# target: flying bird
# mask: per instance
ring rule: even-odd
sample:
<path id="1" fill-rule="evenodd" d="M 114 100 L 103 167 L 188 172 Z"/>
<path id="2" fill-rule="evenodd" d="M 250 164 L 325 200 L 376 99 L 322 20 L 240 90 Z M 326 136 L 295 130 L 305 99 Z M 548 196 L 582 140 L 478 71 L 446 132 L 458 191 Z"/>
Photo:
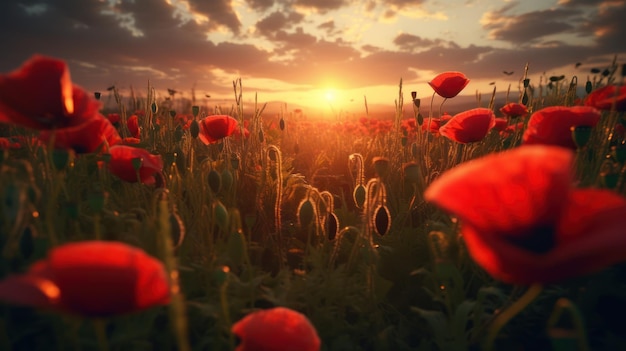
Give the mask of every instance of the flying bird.
<path id="1" fill-rule="evenodd" d="M 110 85 L 107 89 L 107 91 L 111 91 L 111 90 L 115 89 L 115 87 L 113 84 L 111 87 Z"/>
<path id="2" fill-rule="evenodd" d="M 205 94 L 206 99 L 207 98 L 211 98 L 211 95 L 207 94 Z"/>
<path id="3" fill-rule="evenodd" d="M 515 71 L 503 71 L 503 75 L 504 74 L 508 76 L 512 75 L 514 72 Z"/>
<path id="4" fill-rule="evenodd" d="M 581 65 L 583 64 L 581 62 L 577 62 L 575 65 L 575 68 L 577 68 Z"/>
<path id="5" fill-rule="evenodd" d="M 179 92 L 176 91 L 176 90 L 168 88 L 167 90 L 169 94 L 169 95 L 173 95 Z"/>
<path id="6" fill-rule="evenodd" d="M 493 81 L 488 84 L 490 85 L 494 85 L 495 83 L 495 81 Z"/>

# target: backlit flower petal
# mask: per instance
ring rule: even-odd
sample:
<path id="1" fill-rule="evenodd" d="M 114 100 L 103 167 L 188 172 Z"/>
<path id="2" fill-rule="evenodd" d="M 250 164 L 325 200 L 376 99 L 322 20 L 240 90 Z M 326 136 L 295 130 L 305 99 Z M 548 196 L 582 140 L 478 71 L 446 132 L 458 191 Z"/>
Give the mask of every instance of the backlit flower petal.
<path id="1" fill-rule="evenodd" d="M 319 351 L 321 342 L 315 329 L 304 315 L 296 311 L 282 307 L 277 307 L 271 309 L 263 310 L 251 313 L 233 325 L 232 332 L 241 339 L 241 343 L 236 349 L 236 351 Z"/>
<path id="2" fill-rule="evenodd" d="M 440 134 L 454 141 L 461 143 L 468 143 L 482 140 L 487 134 L 491 128 L 495 127 L 495 116 L 492 110 L 485 108 L 476 108 L 462 112 L 454 116 L 444 125 L 439 130 Z"/>
<path id="3" fill-rule="evenodd" d="M 594 127 L 598 122 L 600 118 L 600 111 L 592 107 L 586 106 L 576 106 L 572 107 L 558 106 L 550 106 L 542 109 L 533 113 L 528 122 L 528 126 L 524 133 L 523 138 L 524 144 L 540 144 L 560 146 L 576 150 L 576 146 L 572 138 L 571 127 L 576 126 L 585 126 Z"/>
<path id="4" fill-rule="evenodd" d="M 145 184 L 155 184 L 154 174 L 162 171 L 163 163 L 161 156 L 152 154 L 145 149 L 124 145 L 114 145 L 109 150 L 111 157 L 109 164 L 109 171 L 121 179 L 128 182 L 135 182 L 140 181 Z M 141 159 L 141 165 L 139 169 L 139 180 L 133 164 L 133 159 Z"/>
<path id="5" fill-rule="evenodd" d="M 463 73 L 454 71 L 450 71 L 448 72 L 444 72 L 436 76 L 433 80 L 428 83 L 434 90 L 439 96 L 446 98 L 452 98 L 456 96 L 466 87 L 469 82 L 469 80 Z"/>

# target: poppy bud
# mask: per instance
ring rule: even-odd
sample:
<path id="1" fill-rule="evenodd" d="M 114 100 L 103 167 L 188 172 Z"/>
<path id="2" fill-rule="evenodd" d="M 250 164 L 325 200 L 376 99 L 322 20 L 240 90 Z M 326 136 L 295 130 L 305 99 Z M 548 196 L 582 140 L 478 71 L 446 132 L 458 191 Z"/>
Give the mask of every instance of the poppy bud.
<path id="1" fill-rule="evenodd" d="M 280 121 L 279 122 L 279 126 L 281 131 L 283 131 L 285 128 L 285 122 L 283 118 L 281 117 Z"/>
<path id="2" fill-rule="evenodd" d="M 99 100 L 101 97 L 101 92 L 94 92 L 94 96 L 96 100 Z"/>
<path id="3" fill-rule="evenodd" d="M 382 206 L 378 206 L 374 212 L 374 215 L 370 219 L 370 224 L 375 231 L 378 235 L 382 236 L 386 235 L 389 231 L 391 224 L 391 217 L 390 213 L 388 209 L 385 205 L 380 205 Z"/>
<path id="4" fill-rule="evenodd" d="M 383 178 L 384 178 L 388 175 L 389 171 L 389 159 L 384 157 L 374 157 L 373 160 L 375 171 L 378 177 Z"/>
<path id="5" fill-rule="evenodd" d="M 411 183 L 416 183 L 420 181 L 422 177 L 421 174 L 418 163 L 412 162 L 408 162 L 410 163 L 405 163 L 403 166 L 403 173 L 405 181 L 407 181 Z"/>
<path id="6" fill-rule="evenodd" d="M 572 126 L 571 128 L 572 136 L 573 140 L 576 145 L 578 149 L 585 147 L 588 143 L 591 137 L 592 131 L 592 127 L 588 126 Z"/>
<path id="7" fill-rule="evenodd" d="M 218 200 L 216 200 L 213 205 L 213 215 L 217 224 L 222 230 L 226 230 L 228 226 L 229 220 L 229 215 L 227 210 L 225 206 Z"/>
<path id="8" fill-rule="evenodd" d="M 176 111 L 174 110 L 170 110 L 169 113 L 169 114 L 173 119 L 176 115 Z"/>
<path id="9" fill-rule="evenodd" d="M 52 151 L 52 163 L 56 170 L 63 170 L 69 165 L 71 158 L 72 154 L 71 154 L 70 150 L 58 149 L 56 149 Z"/>
<path id="10" fill-rule="evenodd" d="M 240 163 L 240 159 L 238 155 L 234 154 L 230 157 L 231 166 L 234 170 L 238 170 L 239 168 Z"/>
<path id="11" fill-rule="evenodd" d="M 200 127 L 198 121 L 194 119 L 191 123 L 190 126 L 190 133 L 193 138 L 197 138 L 200 132 Z"/>
<path id="12" fill-rule="evenodd" d="M 208 183 L 210 188 L 213 193 L 213 194 L 217 194 L 221 190 L 222 184 L 221 174 L 214 169 L 211 169 L 208 174 Z"/>
<path id="13" fill-rule="evenodd" d="M 339 222 L 338 218 L 334 212 L 330 212 L 326 217 L 324 221 L 324 227 L 327 238 L 331 241 L 334 240 L 338 233 L 339 223 Z"/>
<path id="14" fill-rule="evenodd" d="M 223 191 L 230 191 L 234 182 L 234 180 L 232 172 L 227 168 L 221 172 L 222 188 Z"/>
<path id="15" fill-rule="evenodd" d="M 156 103 L 157 102 L 152 102 L 151 106 L 151 110 L 154 115 L 158 110 L 158 107 Z"/>
<path id="16" fill-rule="evenodd" d="M 418 113 L 416 120 L 418 125 L 421 126 L 423 124 L 424 120 L 424 118 L 422 114 L 420 113 Z"/>
<path id="17" fill-rule="evenodd" d="M 308 198 L 302 201 L 299 206 L 297 211 L 298 215 L 298 220 L 301 227 L 308 227 L 313 221 L 315 215 L 315 211 L 314 206 L 311 200 Z"/>
<path id="18" fill-rule="evenodd" d="M 593 89 L 592 82 L 588 80 L 587 81 L 585 85 L 585 90 L 587 94 L 591 93 Z"/>
<path id="19" fill-rule="evenodd" d="M 365 186 L 362 184 L 358 184 L 355 188 L 353 192 L 353 199 L 357 208 L 362 208 L 365 202 L 366 196 L 366 191 L 367 193 Z"/>
<path id="20" fill-rule="evenodd" d="M 195 119 L 198 116 L 199 112 L 199 106 L 195 105 L 193 106 L 192 107 L 192 113 Z"/>
<path id="21" fill-rule="evenodd" d="M 131 161 L 132 166 L 135 171 L 139 171 L 140 167 L 141 168 L 143 161 L 144 160 L 140 157 L 135 157 L 137 158 L 132 158 Z"/>

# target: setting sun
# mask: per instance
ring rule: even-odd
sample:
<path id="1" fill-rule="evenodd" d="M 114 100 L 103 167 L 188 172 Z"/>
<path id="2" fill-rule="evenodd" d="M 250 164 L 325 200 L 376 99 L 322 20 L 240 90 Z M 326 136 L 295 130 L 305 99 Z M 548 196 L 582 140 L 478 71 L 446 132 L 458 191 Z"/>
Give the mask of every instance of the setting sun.
<path id="1" fill-rule="evenodd" d="M 337 93 L 336 95 L 336 90 L 332 89 L 326 89 L 324 96 L 326 100 L 326 101 L 330 103 L 335 101 L 336 99 Z"/>

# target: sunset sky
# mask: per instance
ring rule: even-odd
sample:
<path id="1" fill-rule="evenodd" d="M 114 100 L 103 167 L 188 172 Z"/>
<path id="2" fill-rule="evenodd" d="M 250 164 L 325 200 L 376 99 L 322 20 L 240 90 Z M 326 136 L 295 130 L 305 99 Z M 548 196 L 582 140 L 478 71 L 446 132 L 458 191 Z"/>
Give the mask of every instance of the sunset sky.
<path id="1" fill-rule="evenodd" d="M 433 90 L 426 84 L 438 73 L 451 70 L 464 72 L 471 82 L 462 93 L 473 96 L 477 90 L 490 95 L 492 81 L 501 92 L 510 84 L 516 91 L 525 63 L 529 63 L 531 79 L 537 84 L 540 74 L 575 76 L 584 83 L 593 67 L 606 68 L 617 53 L 619 63 L 626 63 L 626 2 L 622 0 L 454 0 L 284 0 L 10 0 L 0 2 L 0 42 L 3 48 L 0 71 L 10 72 L 33 54 L 39 53 L 67 60 L 74 82 L 91 91 L 106 91 L 107 86 L 116 85 L 122 94 L 129 94 L 131 84 L 140 94 L 145 93 L 149 81 L 157 90 L 174 89 L 189 98 L 194 85 L 197 98 L 205 99 L 206 93 L 215 101 L 233 98 L 232 80 L 242 78 L 245 101 L 253 100 L 256 92 L 259 102 L 280 101 L 305 106 L 333 105 L 337 109 L 363 108 L 364 95 L 371 104 L 382 103 L 393 105 L 398 96 L 398 83 L 402 78 L 406 100 L 410 100 L 410 91 L 417 91 L 420 98 L 430 98 Z M 509 77 L 502 71 L 515 71 Z"/>

